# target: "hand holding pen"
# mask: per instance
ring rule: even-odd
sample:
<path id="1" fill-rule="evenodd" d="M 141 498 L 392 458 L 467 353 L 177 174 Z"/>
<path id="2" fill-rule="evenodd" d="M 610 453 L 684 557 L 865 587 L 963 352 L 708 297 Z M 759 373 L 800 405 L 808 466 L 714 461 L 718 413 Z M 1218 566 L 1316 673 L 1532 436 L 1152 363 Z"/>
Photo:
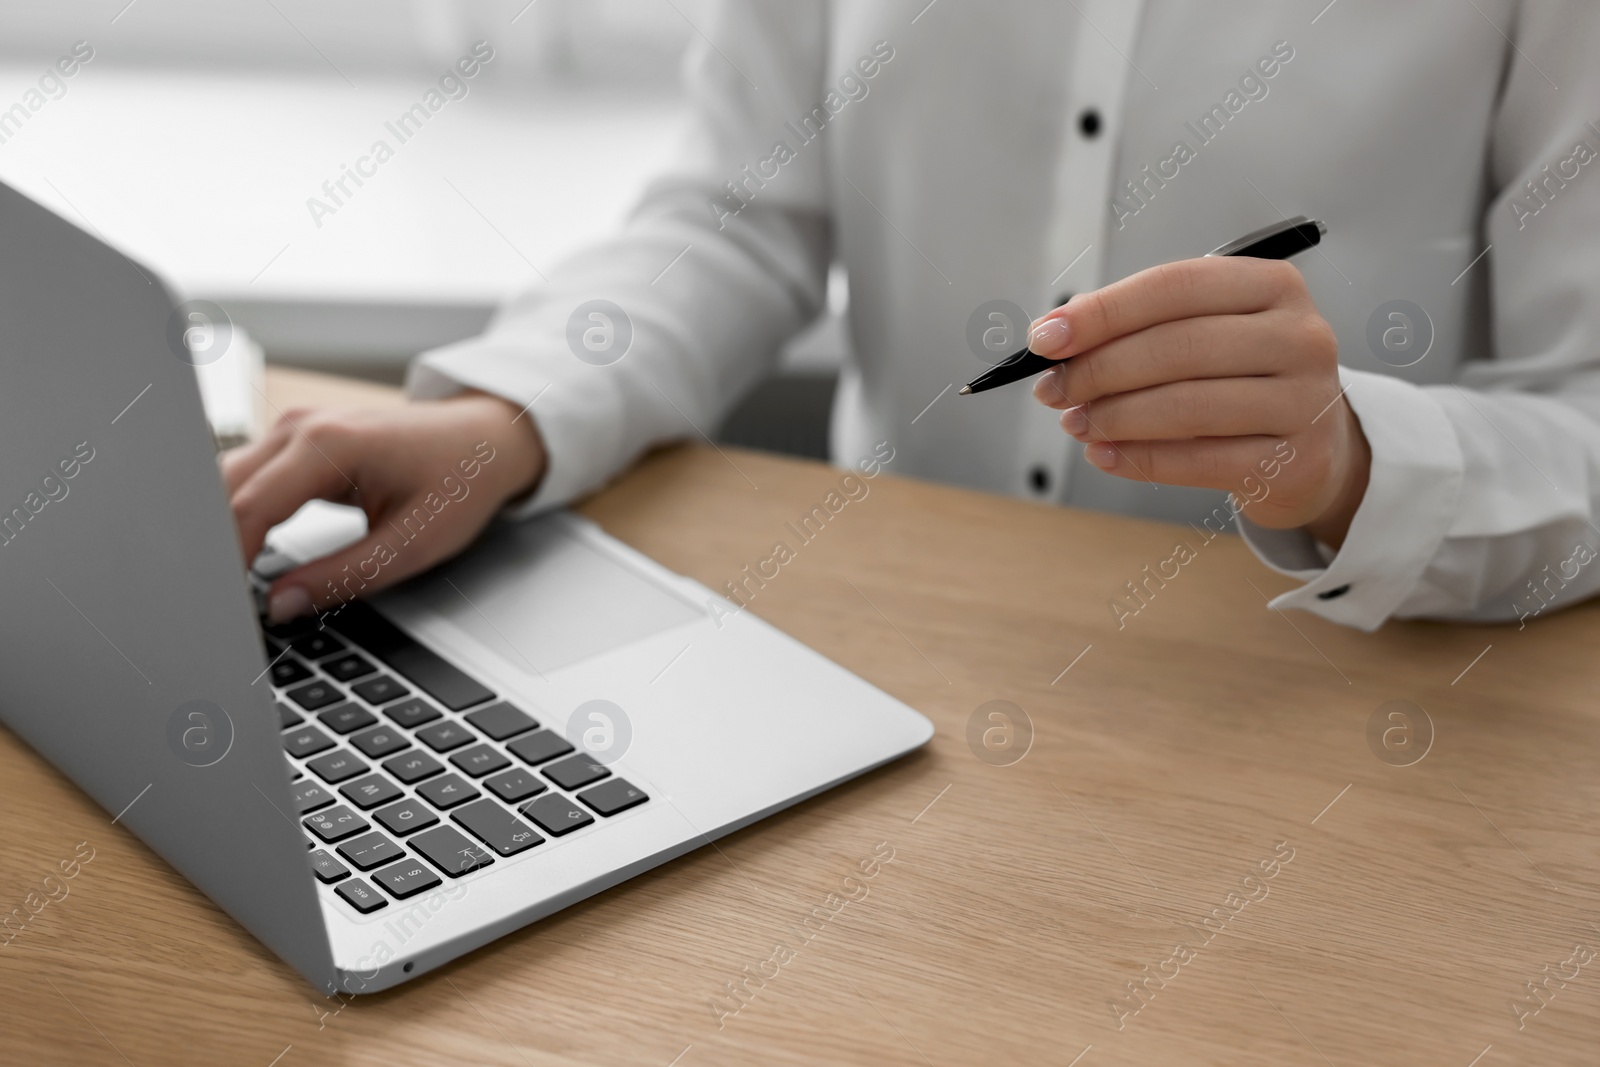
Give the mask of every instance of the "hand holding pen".
<path id="1" fill-rule="evenodd" d="M 1069 301 L 1031 324 L 1028 349 L 994 367 L 963 391 L 975 393 L 1043 371 L 1032 388 L 1038 401 L 1060 411 L 1063 430 L 1086 445 L 1086 459 L 1109 474 L 1136 480 L 1228 490 L 1239 494 L 1246 477 L 1262 478 L 1262 464 L 1276 464 L 1271 493 L 1244 509 L 1253 522 L 1273 528 L 1303 527 L 1334 548 L 1342 542 L 1365 491 L 1371 451 L 1353 411 L 1341 395 L 1336 337 L 1312 300 L 1299 271 L 1281 259 L 1318 243 L 1321 225 L 1300 217 L 1249 235 L 1204 257 L 1156 266 Z"/>

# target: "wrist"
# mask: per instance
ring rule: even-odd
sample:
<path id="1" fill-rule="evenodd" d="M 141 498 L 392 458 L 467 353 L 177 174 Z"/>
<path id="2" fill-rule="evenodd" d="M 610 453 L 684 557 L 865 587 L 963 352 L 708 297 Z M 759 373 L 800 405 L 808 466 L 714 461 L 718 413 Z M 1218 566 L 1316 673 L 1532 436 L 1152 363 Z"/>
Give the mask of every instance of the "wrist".
<path id="1" fill-rule="evenodd" d="M 1305 529 L 1317 540 L 1333 549 L 1340 548 L 1364 498 L 1370 477 L 1371 448 L 1351 407 L 1342 403 L 1345 443 L 1339 451 L 1345 458 L 1336 481 L 1339 487 L 1331 504 L 1315 519 L 1305 525 Z"/>
<path id="2" fill-rule="evenodd" d="M 498 506 L 524 499 L 538 489 L 547 465 L 547 455 L 542 437 L 531 414 L 504 398 L 487 393 L 468 391 L 450 402 L 476 407 L 475 421 L 486 439 L 497 452 L 497 461 L 489 468 L 493 471 L 492 492 Z"/>

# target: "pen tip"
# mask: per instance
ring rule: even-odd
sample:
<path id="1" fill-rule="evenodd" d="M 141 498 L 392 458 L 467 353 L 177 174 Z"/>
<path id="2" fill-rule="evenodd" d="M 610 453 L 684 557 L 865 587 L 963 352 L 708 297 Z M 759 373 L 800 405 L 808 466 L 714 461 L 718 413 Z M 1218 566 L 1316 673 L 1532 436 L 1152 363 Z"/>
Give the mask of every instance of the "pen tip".
<path id="1" fill-rule="evenodd" d="M 958 395 L 968 395 L 972 393 L 972 387 L 965 385 L 959 390 Z"/>

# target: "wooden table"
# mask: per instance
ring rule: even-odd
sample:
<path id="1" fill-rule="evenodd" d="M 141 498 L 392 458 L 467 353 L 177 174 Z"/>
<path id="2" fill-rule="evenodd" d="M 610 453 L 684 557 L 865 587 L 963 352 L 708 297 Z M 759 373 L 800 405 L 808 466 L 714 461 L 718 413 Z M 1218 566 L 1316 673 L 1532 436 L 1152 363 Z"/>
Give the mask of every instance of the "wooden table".
<path id="1" fill-rule="evenodd" d="M 1107 601 L 1194 531 L 989 496 L 883 475 L 758 595 L 752 610 L 929 715 L 938 734 L 923 751 L 561 913 L 392 992 L 345 1002 L 325 1000 L 10 734 L 0 733 L 0 905 L 10 910 L 84 840 L 95 857 L 0 955 L 6 1064 L 274 1064 L 927 1064 L 1576 1064 L 1600 1060 L 1600 960 L 1573 949 L 1600 949 L 1600 730 L 1594 664 L 1600 613 L 1585 607 L 1514 628 L 1395 623 L 1373 636 L 1263 606 L 1288 584 L 1264 570 L 1233 537 L 1212 541 L 1119 630 Z M 719 589 L 837 483 L 837 470 L 763 455 L 691 446 L 658 454 L 581 509 L 612 533 L 677 570 Z M 1369 744 L 1369 721 L 1394 699 L 1425 708 L 1434 739 L 1419 762 L 1422 716 L 1410 751 Z M 894 859 L 808 943 L 791 933 L 874 849 Z M 275 403 L 338 395 L 389 404 L 392 393 L 275 373 Z M 1017 712 L 1009 751 L 983 747 L 991 700 L 1023 708 L 1034 733 L 1023 755 Z M 762 969 L 780 941 L 794 954 L 740 1006 L 726 986 Z"/>

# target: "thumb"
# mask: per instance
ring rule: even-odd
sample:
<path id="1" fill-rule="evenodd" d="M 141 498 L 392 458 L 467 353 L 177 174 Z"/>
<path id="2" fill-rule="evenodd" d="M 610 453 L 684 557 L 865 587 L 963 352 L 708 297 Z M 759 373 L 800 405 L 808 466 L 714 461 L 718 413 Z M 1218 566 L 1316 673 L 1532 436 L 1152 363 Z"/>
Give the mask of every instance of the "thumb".
<path id="1" fill-rule="evenodd" d="M 451 550 L 442 540 L 443 529 L 426 538 L 430 527 L 419 524 L 413 516 L 427 516 L 432 526 L 438 519 L 418 501 L 414 510 L 402 507 L 374 520 L 367 536 L 337 552 L 309 562 L 275 579 L 268 595 L 268 622 L 277 624 L 314 610 L 321 611 L 375 593 L 428 568 Z"/>

